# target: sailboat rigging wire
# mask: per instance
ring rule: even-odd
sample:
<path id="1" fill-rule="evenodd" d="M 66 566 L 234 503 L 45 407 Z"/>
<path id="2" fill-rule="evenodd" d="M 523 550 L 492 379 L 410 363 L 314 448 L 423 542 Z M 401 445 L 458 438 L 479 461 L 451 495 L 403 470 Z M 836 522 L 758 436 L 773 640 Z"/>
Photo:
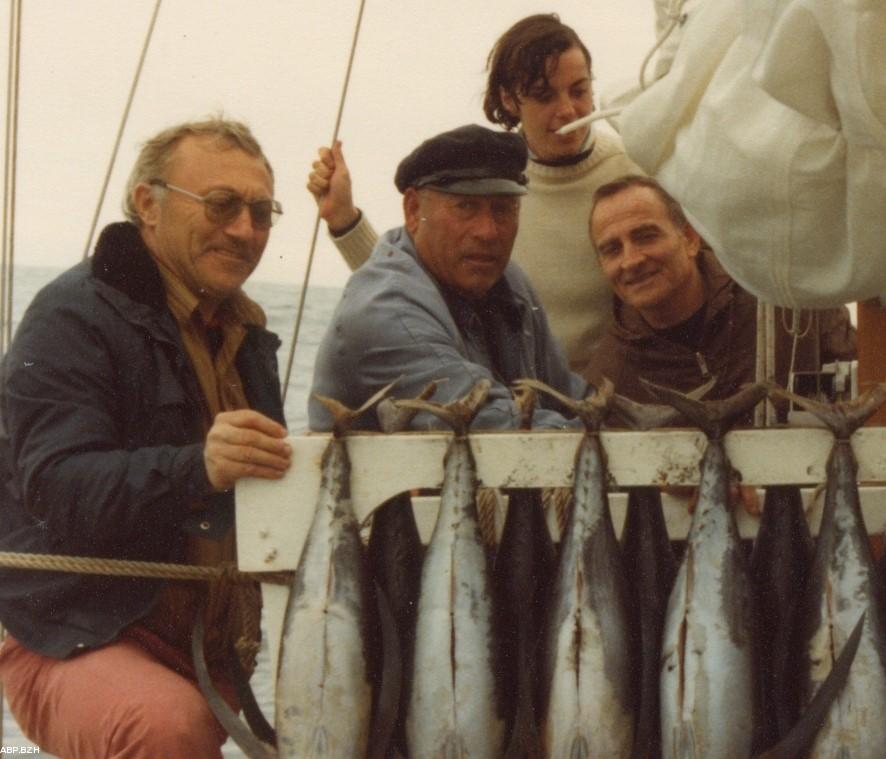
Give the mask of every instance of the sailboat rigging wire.
<path id="1" fill-rule="evenodd" d="M 104 178 L 99 197 L 90 228 L 82 259 L 86 259 L 89 255 L 99 216 L 105 199 L 110 178 L 117 156 L 135 93 L 137 89 L 149 45 L 152 37 L 162 0 L 156 0 L 154 9 L 125 107 L 112 152 Z"/>
<path id="2" fill-rule="evenodd" d="M 654 55 L 671 35 L 678 24 L 682 23 L 686 20 L 681 12 L 686 0 L 671 0 L 666 13 L 670 21 L 667 27 L 657 40 L 653 47 L 648 53 L 641 64 L 639 82 L 641 91 L 646 89 L 649 85 L 646 80 L 646 70 L 650 62 Z"/>
<path id="3" fill-rule="evenodd" d="M 659 37 L 642 62 L 639 75 L 640 87 L 641 91 L 646 89 L 648 85 L 645 80 L 645 73 L 649 63 L 655 54 L 672 33 L 676 26 L 684 20 L 682 9 L 685 4 L 686 0 L 670 0 L 667 12 L 670 22 L 667 28 Z M 593 112 L 586 116 L 577 119 L 556 130 L 557 135 L 564 135 L 585 127 L 596 121 L 617 116 L 622 112 L 623 107 L 615 107 L 609 109 Z"/>
<path id="4" fill-rule="evenodd" d="M 11 341 L 14 267 L 14 245 L 17 151 L 21 30 L 21 19 L 22 5 L 21 0 L 14 0 L 10 5 L 8 74 L 7 93 L 5 159 L 4 166 L 4 195 L 2 261 L 0 265 L 0 319 L 0 355 L 4 355 Z"/>
<path id="5" fill-rule="evenodd" d="M 301 325 L 308 287 L 316 246 L 320 222 L 319 208 L 315 219 L 306 269 L 302 284 L 292 340 L 290 348 L 282 390 L 283 401 L 285 402 L 290 381 L 296 348 Z M 338 137 L 345 103 L 365 7 L 365 0 L 361 0 L 359 7 L 346 71 L 331 143 L 333 146 Z"/>

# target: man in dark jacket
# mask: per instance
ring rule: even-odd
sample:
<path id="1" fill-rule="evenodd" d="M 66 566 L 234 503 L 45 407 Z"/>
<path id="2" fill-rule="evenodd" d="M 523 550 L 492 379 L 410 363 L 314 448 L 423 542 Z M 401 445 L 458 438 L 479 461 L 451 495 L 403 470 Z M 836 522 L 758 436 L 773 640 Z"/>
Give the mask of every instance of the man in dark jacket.
<path id="1" fill-rule="evenodd" d="M 602 269 L 615 294 L 613 325 L 595 348 L 585 376 L 596 384 L 603 375 L 612 380 L 618 392 L 641 402 L 654 402 L 639 378 L 687 391 L 715 377 L 717 382 L 707 396 L 715 400 L 735 394 L 742 384 L 754 381 L 756 372 L 756 300 L 727 275 L 685 216 L 679 204 L 652 178 L 628 175 L 596 190 L 590 218 L 590 235 Z M 804 313 L 802 323 L 818 326 L 799 340 L 793 359 L 795 370 L 819 370 L 822 363 L 855 358 L 855 335 L 846 308 Z M 776 344 L 776 380 L 786 385 L 793 350 L 792 335 L 780 328 Z M 782 315 L 779 309 L 775 320 L 781 326 Z"/>
<path id="2" fill-rule="evenodd" d="M 40 291 L 24 316 L 2 370 L 0 465 L 3 469 L 0 550 L 212 565 L 234 561 L 232 487 L 242 476 L 281 478 L 290 461 L 276 366 L 277 337 L 265 330 L 265 314 L 240 289 L 260 259 L 280 205 L 273 199 L 273 170 L 248 128 L 236 122 L 216 119 L 169 128 L 145 143 L 129 180 L 125 205 L 128 222 L 108 225 L 91 256 Z M 194 584 L 109 576 L 6 570 L 0 577 L 0 618 L 10 634 L 0 651 L 0 671 L 11 708 L 27 736 L 59 756 L 218 757 L 225 736 L 198 691 L 189 664 L 190 634 L 198 607 L 204 609 L 210 667 L 217 669 L 233 645 L 247 662 L 257 643 L 249 621 L 259 612 L 257 595 L 238 605 L 230 583 Z M 230 685 L 221 674 L 219 684 L 232 700 Z"/>

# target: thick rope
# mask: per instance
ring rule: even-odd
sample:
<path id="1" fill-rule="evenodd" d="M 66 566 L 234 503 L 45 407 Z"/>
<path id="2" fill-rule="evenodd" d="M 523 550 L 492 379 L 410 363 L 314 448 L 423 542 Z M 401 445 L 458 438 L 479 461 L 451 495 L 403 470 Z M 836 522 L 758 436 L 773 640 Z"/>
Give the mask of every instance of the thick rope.
<path id="1" fill-rule="evenodd" d="M 302 284 L 291 346 L 289 352 L 282 393 L 284 403 L 285 402 L 289 386 L 298 338 L 300 330 L 317 241 L 320 222 L 320 215 L 318 210 L 315 220 L 306 269 Z M 357 16 L 353 38 L 332 138 L 331 146 L 337 141 L 347 94 L 365 6 L 365 0 L 361 0 Z"/>
<path id="2" fill-rule="evenodd" d="M 0 567 L 85 574 L 123 576 L 155 579 L 213 581 L 225 578 L 235 582 L 258 582 L 274 584 L 290 584 L 292 572 L 249 573 L 238 571 L 233 563 L 214 566 L 199 566 L 157 562 L 67 556 L 63 555 L 11 552 L 0 552 Z"/>
<path id="3" fill-rule="evenodd" d="M 111 155 L 105 175 L 97 204 L 91 224 L 83 255 L 84 259 L 88 258 L 91 248 L 100 213 L 103 206 L 111 176 L 132 105 L 155 26 L 162 0 L 156 0 L 155 6 L 137 66 Z"/>

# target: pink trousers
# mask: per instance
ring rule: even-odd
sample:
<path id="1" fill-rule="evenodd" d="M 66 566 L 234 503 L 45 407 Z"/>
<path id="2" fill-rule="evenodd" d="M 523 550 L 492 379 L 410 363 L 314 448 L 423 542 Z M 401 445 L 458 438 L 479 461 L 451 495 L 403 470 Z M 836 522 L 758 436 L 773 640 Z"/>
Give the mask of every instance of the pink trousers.
<path id="1" fill-rule="evenodd" d="M 42 749 L 66 759 L 204 759 L 219 758 L 227 735 L 214 717 L 199 690 L 187 658 L 152 635 L 138 629 L 107 646 L 62 661 L 31 652 L 9 636 L 0 649 L 0 674 L 10 708 L 25 735 Z M 217 688 L 236 711 L 236 700 L 230 685 L 216 678 Z"/>

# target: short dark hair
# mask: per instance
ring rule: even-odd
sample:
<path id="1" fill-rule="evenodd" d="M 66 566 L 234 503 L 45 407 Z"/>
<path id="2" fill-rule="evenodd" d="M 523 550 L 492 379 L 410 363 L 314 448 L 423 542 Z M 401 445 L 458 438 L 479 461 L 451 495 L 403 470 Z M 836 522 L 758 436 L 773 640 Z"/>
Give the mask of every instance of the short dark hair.
<path id="1" fill-rule="evenodd" d="M 668 217 L 679 229 L 683 229 L 690 224 L 679 202 L 665 190 L 657 180 L 648 176 L 633 174 L 628 174 L 598 187 L 593 194 L 591 208 L 588 221 L 589 226 L 595 210 L 599 202 L 633 187 L 645 187 L 651 189 L 664 204 Z"/>
<path id="2" fill-rule="evenodd" d="M 574 30 L 561 22 L 557 13 L 531 15 L 515 23 L 496 41 L 487 60 L 488 79 L 483 105 L 484 112 L 489 121 L 511 129 L 517 126 L 519 119 L 507 111 L 501 99 L 502 89 L 516 101 L 530 90 L 534 84 L 540 80 L 547 85 L 548 61 L 551 55 L 558 59 L 561 54 L 572 47 L 579 47 L 585 58 L 590 71 L 591 55 Z"/>

